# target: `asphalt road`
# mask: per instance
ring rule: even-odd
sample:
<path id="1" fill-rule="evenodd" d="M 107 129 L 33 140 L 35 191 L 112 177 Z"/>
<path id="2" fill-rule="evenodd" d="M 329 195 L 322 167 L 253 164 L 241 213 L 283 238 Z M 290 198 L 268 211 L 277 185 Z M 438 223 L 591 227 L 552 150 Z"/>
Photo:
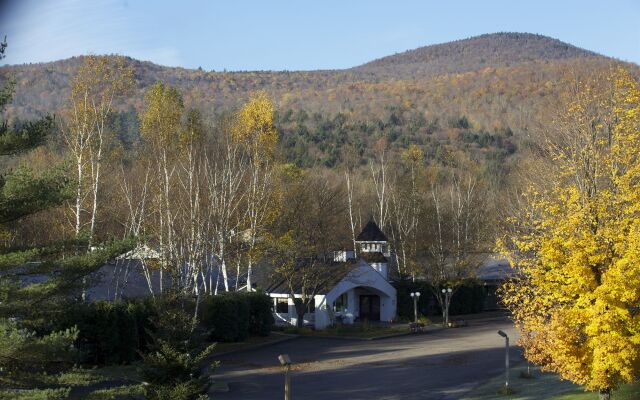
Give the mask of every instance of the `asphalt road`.
<path id="1" fill-rule="evenodd" d="M 370 341 L 318 338 L 299 338 L 257 350 L 234 353 L 222 357 L 222 365 L 215 373 L 215 379 L 229 383 L 229 391 L 225 393 L 215 393 L 214 398 L 222 400 L 283 399 L 283 371 L 277 360 L 278 354 L 287 353 L 295 364 L 292 377 L 292 400 L 361 399 L 409 400 L 416 399 L 458 399 L 475 387 L 494 377 L 504 374 L 504 339 L 497 335 L 497 330 L 501 329 L 509 334 L 511 341 L 515 343 L 515 332 L 511 323 L 503 317 L 484 320 L 471 321 L 468 327 L 444 330 L 429 333 Z M 519 363 L 522 359 L 516 348 L 511 348 L 511 364 Z"/>

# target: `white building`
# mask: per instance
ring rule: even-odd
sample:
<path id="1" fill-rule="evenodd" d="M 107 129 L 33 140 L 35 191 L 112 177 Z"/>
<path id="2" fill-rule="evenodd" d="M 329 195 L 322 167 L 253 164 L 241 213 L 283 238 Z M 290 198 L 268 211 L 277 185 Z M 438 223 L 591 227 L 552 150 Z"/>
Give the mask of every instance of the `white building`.
<path id="1" fill-rule="evenodd" d="M 387 238 L 373 221 L 369 221 L 356 239 L 357 251 L 357 259 L 352 252 L 337 252 L 334 258 L 336 265 L 336 274 L 321 292 L 316 295 L 304 317 L 304 324 L 313 326 L 317 329 L 322 329 L 337 322 L 349 324 L 358 321 L 392 321 L 396 315 L 396 290 L 388 281 L 388 259 L 390 252 Z M 297 315 L 293 301 L 280 282 L 268 287 L 266 291 L 273 299 L 275 323 L 296 325 Z"/>

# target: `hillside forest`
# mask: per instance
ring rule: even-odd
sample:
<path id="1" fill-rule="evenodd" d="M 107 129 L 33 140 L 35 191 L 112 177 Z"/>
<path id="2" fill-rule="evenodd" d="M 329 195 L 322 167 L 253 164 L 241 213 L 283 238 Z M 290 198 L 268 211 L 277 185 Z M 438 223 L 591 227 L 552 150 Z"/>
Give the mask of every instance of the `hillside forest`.
<path id="1" fill-rule="evenodd" d="M 612 105 L 622 80 L 628 88 L 636 88 L 640 70 L 636 65 L 620 62 L 538 35 L 501 33 L 412 50 L 341 71 L 221 72 L 164 67 L 118 55 L 82 56 L 51 63 L 1 67 L 0 185 L 0 369 L 0 382 L 15 388 L 51 387 L 51 376 L 74 365 L 66 351 L 95 328 L 64 324 L 67 309 L 94 318 L 104 312 L 129 315 L 115 320 L 140 337 L 138 351 L 153 384 L 143 389 L 149 398 L 195 398 L 204 391 L 198 365 L 213 350 L 205 346 L 195 362 L 191 339 L 201 328 L 196 321 L 201 300 L 211 319 L 227 310 L 266 309 L 255 331 L 270 330 L 269 299 L 213 296 L 264 287 L 277 278 L 302 289 L 302 299 L 294 299 L 296 311 L 302 315 L 333 264 L 334 251 L 356 250 L 355 237 L 371 219 L 386 233 L 393 249 L 390 272 L 394 281 L 427 281 L 441 307 L 440 287 L 458 287 L 472 280 L 484 257 L 506 247 L 504 238 L 523 236 L 517 244 L 526 248 L 531 219 L 549 210 L 527 208 L 527 198 L 552 187 L 559 150 L 576 143 L 576 125 L 603 131 L 604 127 L 618 127 L 627 117 Z M 83 305 L 94 272 L 120 254 L 156 253 L 141 265 L 155 304 Z M 171 383 L 157 373 L 173 363 L 179 366 L 183 377 Z M 91 348 L 88 353 L 101 362 L 110 357 L 107 350 Z M 149 313 L 155 313 L 158 326 L 134 325 L 148 319 Z M 573 152 L 565 158 L 588 159 L 591 153 Z M 624 106 L 635 111 L 635 96 Z M 12 47 L 3 42 L 0 58 Z M 514 233 L 516 219 L 525 229 Z"/>
<path id="2" fill-rule="evenodd" d="M 5 123 L 20 129 L 32 118 L 44 118 L 51 122 L 49 139 L 35 150 L 2 160 L 6 168 L 39 176 L 55 165 L 64 177 L 67 200 L 58 205 L 5 225 L 2 237 L 4 247 L 37 246 L 59 240 L 86 238 L 91 246 L 109 239 L 133 236 L 164 253 L 163 267 L 185 263 L 193 266 L 192 276 L 211 266 L 209 258 L 219 259 L 220 279 L 205 291 L 230 290 L 229 276 L 249 277 L 267 240 L 294 229 L 277 223 L 287 205 L 287 189 L 303 180 L 310 190 L 305 209 L 328 207 L 321 219 L 334 221 L 323 238 L 333 250 L 353 248 L 353 238 L 368 219 L 374 219 L 393 241 L 397 277 L 425 275 L 425 265 L 434 265 L 455 254 L 463 262 L 463 254 L 491 251 L 501 221 L 513 206 L 523 178 L 541 158 L 540 148 L 580 86 L 609 75 L 615 61 L 543 36 L 524 34 L 493 34 L 390 56 L 349 70 L 298 72 L 210 72 L 161 67 L 120 56 L 84 56 L 52 63 L 3 67 L 2 72 L 12 96 L 4 111 Z M 636 65 L 625 65 L 633 75 L 639 73 Z M 332 204 L 320 204 L 326 195 Z M 297 218 L 310 219 L 307 212 Z"/>

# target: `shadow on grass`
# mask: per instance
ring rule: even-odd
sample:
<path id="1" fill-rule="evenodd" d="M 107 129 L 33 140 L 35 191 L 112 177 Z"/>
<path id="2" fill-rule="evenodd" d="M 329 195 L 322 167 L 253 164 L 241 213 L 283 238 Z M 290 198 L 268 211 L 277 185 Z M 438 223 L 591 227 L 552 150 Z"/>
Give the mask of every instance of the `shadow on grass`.
<path id="1" fill-rule="evenodd" d="M 560 380 L 556 374 L 540 372 L 537 368 L 531 368 L 531 376 L 527 377 L 527 364 L 523 363 L 511 370 L 512 377 L 510 384 L 513 393 L 500 393 L 504 386 L 504 374 L 476 388 L 468 395 L 461 399 L 466 400 L 544 400 L 598 400 L 598 393 L 587 392 L 581 387 L 570 382 Z M 640 399 L 640 383 L 633 385 L 626 385 L 612 393 L 612 400 L 635 400 Z"/>

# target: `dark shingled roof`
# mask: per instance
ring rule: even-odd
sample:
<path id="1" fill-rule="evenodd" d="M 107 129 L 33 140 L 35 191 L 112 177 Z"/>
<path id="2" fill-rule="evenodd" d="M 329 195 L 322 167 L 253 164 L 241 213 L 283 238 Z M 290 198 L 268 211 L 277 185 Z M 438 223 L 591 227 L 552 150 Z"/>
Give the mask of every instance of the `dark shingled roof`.
<path id="1" fill-rule="evenodd" d="M 356 241 L 389 241 L 385 235 L 373 220 L 369 220 L 369 222 L 365 226 L 360 234 L 357 236 Z"/>

